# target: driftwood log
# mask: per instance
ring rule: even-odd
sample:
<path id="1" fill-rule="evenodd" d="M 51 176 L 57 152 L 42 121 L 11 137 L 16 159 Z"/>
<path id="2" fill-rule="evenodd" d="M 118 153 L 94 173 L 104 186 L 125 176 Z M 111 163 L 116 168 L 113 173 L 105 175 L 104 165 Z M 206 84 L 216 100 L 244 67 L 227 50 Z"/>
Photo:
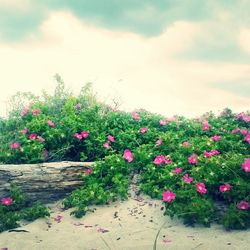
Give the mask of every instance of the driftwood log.
<path id="1" fill-rule="evenodd" d="M 83 176 L 86 170 L 94 166 L 94 162 L 54 162 L 50 163 L 33 164 L 7 165 L 0 165 L 0 198 L 8 195 L 11 183 L 15 184 L 19 187 L 25 192 L 28 197 L 30 201 L 39 201 L 48 203 L 59 199 L 64 197 L 68 194 L 73 190 L 78 187 L 83 183 Z"/>

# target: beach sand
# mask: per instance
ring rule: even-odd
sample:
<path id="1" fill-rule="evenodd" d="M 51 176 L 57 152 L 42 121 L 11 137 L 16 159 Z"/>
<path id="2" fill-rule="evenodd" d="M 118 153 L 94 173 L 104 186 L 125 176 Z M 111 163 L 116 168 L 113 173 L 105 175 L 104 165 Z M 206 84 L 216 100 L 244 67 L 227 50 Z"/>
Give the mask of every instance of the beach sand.
<path id="1" fill-rule="evenodd" d="M 50 218 L 39 219 L 29 224 L 24 225 L 16 230 L 25 230 L 18 232 L 3 232 L 0 236 L 0 249 L 5 247 L 9 250 L 155 250 L 171 249 L 175 250 L 182 249 L 188 250 L 191 249 L 216 250 L 233 249 L 246 250 L 250 249 L 250 230 L 244 231 L 225 231 L 221 225 L 213 225 L 209 228 L 199 226 L 193 227 L 186 227 L 181 220 L 171 220 L 168 216 L 164 216 L 164 205 L 162 201 L 158 200 L 154 200 L 144 195 L 140 197 L 140 193 L 135 181 L 131 183 L 129 190 L 129 199 L 125 201 L 118 201 L 109 205 L 101 206 L 92 206 L 90 211 L 83 218 L 78 219 L 70 215 L 71 209 L 67 210 L 63 210 L 61 200 L 49 206 L 52 212 Z"/>
<path id="2" fill-rule="evenodd" d="M 250 249 L 250 230 L 244 231 L 232 231 L 228 232 L 218 225 L 214 225 L 210 228 L 198 227 L 185 227 L 180 220 L 172 220 L 168 217 L 163 215 L 163 205 L 161 201 L 153 200 L 143 196 L 143 198 L 131 198 L 126 201 L 114 203 L 110 205 L 92 207 L 93 211 L 89 213 L 81 219 L 77 219 L 69 215 L 72 210 L 62 211 L 60 202 L 51 205 L 52 213 L 50 218 L 43 219 L 39 219 L 32 223 L 22 226 L 16 230 L 26 230 L 23 232 L 5 232 L 0 235 L 0 249 L 6 247 L 10 250 L 69 250 L 80 249 L 85 250 L 104 250 L 108 249 L 117 250 L 144 250 L 153 249 L 156 235 L 163 224 L 157 240 L 156 249 L 214 249 L 236 249 L 245 250 Z"/>

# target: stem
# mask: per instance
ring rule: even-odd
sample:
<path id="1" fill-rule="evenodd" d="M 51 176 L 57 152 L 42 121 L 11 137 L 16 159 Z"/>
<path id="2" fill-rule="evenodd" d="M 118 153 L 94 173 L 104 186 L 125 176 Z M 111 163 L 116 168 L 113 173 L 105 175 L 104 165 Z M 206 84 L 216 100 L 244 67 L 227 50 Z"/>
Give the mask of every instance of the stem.
<path id="1" fill-rule="evenodd" d="M 55 156 L 62 151 L 67 150 L 73 147 L 74 146 L 68 146 L 64 148 L 62 148 L 51 155 L 48 159 L 48 160 L 53 159 L 54 155 Z"/>
<path id="2" fill-rule="evenodd" d="M 159 236 L 160 232 L 165 225 L 168 221 L 164 222 L 158 231 L 156 235 L 154 243 L 153 250 L 157 250 L 157 240 Z M 184 213 L 181 213 L 176 215 L 177 217 L 182 215 L 189 214 L 193 214 L 196 212 L 188 212 Z"/>
<path id="3" fill-rule="evenodd" d="M 153 250 L 157 250 L 157 247 L 156 249 L 157 245 L 157 240 L 161 230 L 165 225 L 167 222 L 168 221 L 164 222 L 158 231 L 156 235 L 154 243 Z"/>

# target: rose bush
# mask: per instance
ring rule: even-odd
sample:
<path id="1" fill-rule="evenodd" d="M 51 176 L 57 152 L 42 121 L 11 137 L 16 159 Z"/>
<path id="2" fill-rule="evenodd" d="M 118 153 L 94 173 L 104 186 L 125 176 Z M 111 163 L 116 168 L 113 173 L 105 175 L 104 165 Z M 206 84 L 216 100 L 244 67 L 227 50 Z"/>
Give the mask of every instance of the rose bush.
<path id="1" fill-rule="evenodd" d="M 49 216 L 49 211 L 44 205 L 37 203 L 35 203 L 31 205 L 25 196 L 21 191 L 20 189 L 15 186 L 11 186 L 10 192 L 8 197 L 2 197 L 0 201 L 0 232 L 14 228 L 20 226 L 19 222 L 22 221 L 32 221 L 37 219 L 38 218 Z"/>
<path id="2" fill-rule="evenodd" d="M 245 229 L 250 227 L 250 179 L 249 175 L 250 163 L 250 113 L 233 114 L 231 110 L 225 109 L 218 117 L 211 112 L 195 119 L 188 119 L 176 116 L 168 118 L 141 110 L 130 113 L 117 110 L 97 101 L 88 85 L 84 87 L 79 95 L 74 97 L 71 93 L 66 91 L 62 82 L 59 82 L 54 95 L 44 94 L 43 98 L 33 98 L 29 105 L 13 109 L 10 113 L 8 118 L 0 120 L 1 133 L 0 158 L 1 163 L 29 163 L 64 160 L 83 161 L 97 161 L 96 166 L 83 174 L 83 185 L 64 200 L 65 208 L 76 207 L 74 214 L 79 217 L 85 214 L 88 209 L 88 205 L 95 204 L 108 203 L 120 198 L 125 199 L 127 195 L 128 187 L 131 176 L 136 173 L 140 175 L 140 187 L 143 192 L 154 198 L 162 199 L 166 207 L 165 213 L 172 217 L 176 216 L 183 219 L 185 224 L 192 225 L 198 223 L 207 226 L 214 222 L 222 223 L 228 229 Z"/>

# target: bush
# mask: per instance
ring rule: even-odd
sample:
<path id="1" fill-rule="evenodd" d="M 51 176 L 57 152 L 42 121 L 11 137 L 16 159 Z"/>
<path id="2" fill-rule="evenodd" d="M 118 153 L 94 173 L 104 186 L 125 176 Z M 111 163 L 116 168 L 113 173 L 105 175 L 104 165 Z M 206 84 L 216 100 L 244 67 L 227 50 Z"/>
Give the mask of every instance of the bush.
<path id="1" fill-rule="evenodd" d="M 19 226 L 20 226 L 19 222 L 23 220 L 30 221 L 32 221 L 38 218 L 49 216 L 49 212 L 48 210 L 44 205 L 37 203 L 30 205 L 27 199 L 20 189 L 17 187 L 12 185 L 10 191 L 10 193 L 8 197 L 4 197 L 1 199 L 0 208 L 0 232 L 18 227 Z"/>
<path id="2" fill-rule="evenodd" d="M 62 80 L 58 78 L 59 83 L 53 96 L 44 93 L 43 98 L 33 97 L 29 108 L 13 109 L 8 118 L 0 120 L 0 135 L 2 144 L 0 146 L 0 162 L 5 163 L 29 163 L 64 160 L 83 161 L 97 161 L 96 167 L 83 177 L 83 186 L 73 192 L 64 202 L 65 208 L 76 207 L 74 214 L 79 217 L 85 214 L 90 204 L 104 204 L 119 199 L 126 199 L 130 177 L 135 173 L 140 174 L 140 187 L 143 192 L 154 198 L 163 199 L 166 206 L 166 214 L 172 217 L 176 216 L 183 219 L 187 225 L 201 224 L 208 226 L 213 222 L 221 223 L 228 229 L 244 229 L 249 228 L 250 180 L 249 176 L 250 160 L 250 117 L 249 113 L 234 114 L 230 109 L 225 109 L 220 116 L 215 116 L 211 111 L 196 119 L 188 119 L 177 116 L 167 119 L 159 115 L 152 114 L 144 110 L 129 113 L 117 110 L 97 101 L 95 96 L 92 92 L 89 84 L 84 87 L 78 96 L 73 96 L 70 92 L 65 90 Z M 39 213 L 40 208 L 33 210 L 33 214 Z M 16 221 L 16 214 L 11 215 L 15 217 L 8 222 Z"/>
<path id="3" fill-rule="evenodd" d="M 88 209 L 88 205 L 97 204 L 106 204 L 113 201 L 117 200 L 118 198 L 125 199 L 127 198 L 127 193 L 129 181 L 130 176 L 129 176 L 131 167 L 127 166 L 127 165 L 122 157 L 118 155 L 112 155 L 110 156 L 106 156 L 103 161 L 98 162 L 91 173 L 87 174 L 84 179 L 84 185 L 80 188 L 72 192 L 70 196 L 64 200 L 64 204 L 65 208 L 78 207 L 78 209 L 72 213 L 76 215 L 76 217 L 80 217 L 86 213 Z"/>

